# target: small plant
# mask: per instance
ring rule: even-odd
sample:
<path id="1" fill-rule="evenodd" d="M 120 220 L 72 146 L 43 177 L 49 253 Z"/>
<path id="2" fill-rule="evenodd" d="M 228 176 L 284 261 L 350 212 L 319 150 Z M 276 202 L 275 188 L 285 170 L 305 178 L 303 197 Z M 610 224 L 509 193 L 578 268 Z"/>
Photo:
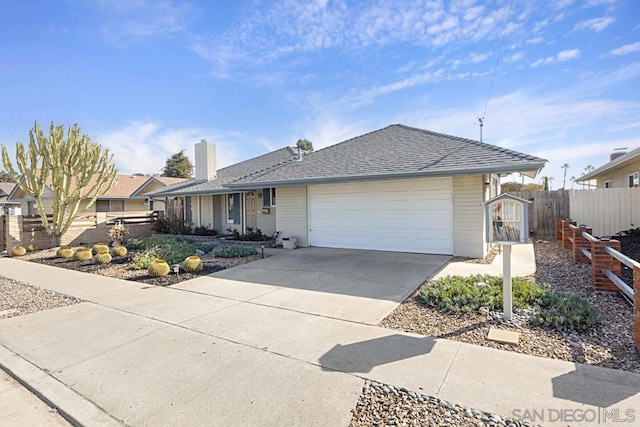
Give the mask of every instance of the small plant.
<path id="1" fill-rule="evenodd" d="M 106 235 L 107 239 L 111 242 L 117 241 L 122 242 L 123 240 L 129 233 L 128 229 L 124 225 L 123 221 L 116 221 Z"/>
<path id="2" fill-rule="evenodd" d="M 153 247 L 142 252 L 134 255 L 130 264 L 130 268 L 136 270 L 146 269 L 160 256 L 159 251 L 157 247 Z"/>
<path id="3" fill-rule="evenodd" d="M 83 247 L 81 247 L 76 250 L 73 256 L 74 260 L 81 261 L 83 261 L 90 260 L 93 256 L 91 249 Z"/>
<path id="4" fill-rule="evenodd" d="M 37 246 L 33 244 L 29 244 L 26 248 L 27 252 L 33 252 L 37 251 Z"/>
<path id="5" fill-rule="evenodd" d="M 249 256 L 253 255 L 257 255 L 257 251 L 254 247 L 232 246 L 227 246 L 219 249 L 215 251 L 214 255 L 219 258 L 233 258 Z"/>
<path id="6" fill-rule="evenodd" d="M 270 239 L 270 237 L 263 234 L 261 230 L 257 228 L 255 230 L 251 227 L 246 227 L 246 234 L 241 234 L 235 229 L 230 229 L 233 236 L 233 240 L 248 241 L 266 241 Z"/>
<path id="7" fill-rule="evenodd" d="M 546 292 L 538 299 L 538 303 L 534 308 L 534 315 L 532 321 L 533 325 L 551 327 L 558 330 L 565 331 L 571 330 L 582 331 L 589 329 L 596 325 L 600 322 L 600 314 L 592 303 L 585 299 L 577 295 L 558 293 Z"/>
<path id="8" fill-rule="evenodd" d="M 159 277 L 166 276 L 170 271 L 169 264 L 165 260 L 161 259 L 157 259 L 149 265 L 148 269 L 148 273 L 150 277 Z"/>
<path id="9" fill-rule="evenodd" d="M 127 249 L 125 246 L 121 245 L 117 246 L 112 249 L 113 256 L 118 257 L 122 257 L 126 255 L 127 253 Z"/>
<path id="10" fill-rule="evenodd" d="M 201 259 L 197 256 L 188 256 L 184 261 L 182 267 L 185 271 L 186 272 L 194 272 L 201 271 L 203 268 L 203 264 Z"/>
<path id="11" fill-rule="evenodd" d="M 111 262 L 112 261 L 112 257 L 108 249 L 104 250 L 100 250 L 93 258 L 95 264 L 107 264 Z"/>
<path id="12" fill-rule="evenodd" d="M 11 251 L 11 256 L 13 257 L 17 257 L 25 255 L 27 251 L 23 246 L 15 246 Z"/>
<path id="13" fill-rule="evenodd" d="M 130 249 L 135 250 L 145 250 L 153 247 L 170 245 L 183 244 L 187 242 L 184 239 L 174 236 L 156 235 L 154 236 L 139 238 L 129 239 L 127 245 Z"/>
<path id="14" fill-rule="evenodd" d="M 159 218 L 154 222 L 152 226 L 152 230 L 156 231 L 161 234 L 178 234 L 187 235 L 192 234 L 193 231 L 191 226 L 182 220 L 176 219 Z"/>
<path id="15" fill-rule="evenodd" d="M 56 251 L 56 256 L 60 258 L 72 258 L 74 254 L 74 249 L 70 246 L 62 246 Z"/>
<path id="16" fill-rule="evenodd" d="M 210 224 L 207 226 L 198 226 L 194 228 L 192 232 L 194 235 L 205 236 L 214 236 L 218 234 L 218 230 L 214 229 Z"/>
<path id="17" fill-rule="evenodd" d="M 107 252 L 109 248 L 107 244 L 100 242 L 102 243 L 97 243 L 92 247 L 92 251 L 93 255 L 95 255 L 102 251 L 107 250 Z"/>
<path id="18" fill-rule="evenodd" d="M 460 312 L 464 313 L 476 311 L 483 307 L 493 310 L 501 309 L 503 300 L 502 278 L 497 276 L 483 275 L 478 275 L 469 277 L 455 276 L 446 276 L 422 287 L 420 295 L 427 305 L 433 306 L 449 312 Z M 543 288 L 523 278 L 512 278 L 513 303 L 516 308 L 530 308 L 544 292 Z"/>

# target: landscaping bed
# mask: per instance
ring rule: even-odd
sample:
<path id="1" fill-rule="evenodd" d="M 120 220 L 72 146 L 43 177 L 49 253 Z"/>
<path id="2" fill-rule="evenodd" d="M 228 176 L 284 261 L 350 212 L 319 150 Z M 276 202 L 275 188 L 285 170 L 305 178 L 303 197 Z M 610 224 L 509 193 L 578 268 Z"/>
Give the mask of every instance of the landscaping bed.
<path id="1" fill-rule="evenodd" d="M 4 319 L 18 316 L 49 309 L 71 305 L 83 302 L 79 299 L 55 292 L 26 284 L 0 275 L 0 315 L 0 319 Z"/>
<path id="2" fill-rule="evenodd" d="M 551 291 L 575 294 L 583 297 L 594 305 L 601 315 L 600 324 L 586 331 L 564 331 L 523 323 L 516 325 L 505 324 L 495 314 L 485 311 L 455 314 L 426 305 L 417 291 L 381 322 L 381 326 L 413 333 L 456 340 L 473 344 L 538 356 L 640 373 L 640 357 L 633 344 L 632 307 L 618 294 L 596 292 L 592 289 L 590 265 L 574 263 L 570 252 L 562 249 L 558 242 L 540 242 L 535 243 L 537 273 L 530 280 Z M 490 341 L 486 339 L 490 326 L 521 333 L 518 346 Z"/>
<path id="3" fill-rule="evenodd" d="M 52 249 L 42 250 L 25 253 L 20 259 L 73 270 L 115 278 L 134 281 L 157 286 L 168 286 L 200 276 L 214 273 L 221 270 L 261 259 L 262 257 L 255 248 L 226 246 L 215 244 L 189 242 L 173 236 L 154 236 L 149 238 L 133 239 L 127 244 L 130 248 L 124 256 L 116 256 L 115 251 L 111 251 L 111 261 L 103 264 L 97 263 L 93 259 L 81 260 L 60 257 L 56 250 Z M 166 260 L 169 266 L 180 264 L 180 271 L 176 274 L 171 267 L 169 274 L 158 277 L 152 277 L 147 267 L 157 259 Z M 198 271 L 186 272 L 182 264 L 185 259 L 195 254 L 199 255 L 202 261 L 202 269 Z M 71 253 L 78 252 L 76 248 L 68 248 Z"/>

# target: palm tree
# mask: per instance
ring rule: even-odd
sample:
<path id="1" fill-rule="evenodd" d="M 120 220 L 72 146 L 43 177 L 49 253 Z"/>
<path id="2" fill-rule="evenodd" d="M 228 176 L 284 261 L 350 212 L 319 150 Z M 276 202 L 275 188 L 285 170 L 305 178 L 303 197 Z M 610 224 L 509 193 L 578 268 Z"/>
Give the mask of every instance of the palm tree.
<path id="1" fill-rule="evenodd" d="M 565 189 L 566 177 L 567 171 L 570 166 L 568 163 L 564 163 L 562 167 L 560 167 L 564 169 L 563 180 L 563 184 L 562 188 L 563 190 Z"/>
<path id="2" fill-rule="evenodd" d="M 587 174 L 594 170 L 596 168 L 590 164 L 589 164 L 583 169 L 585 170 L 585 174 Z M 586 185 L 584 180 L 582 183 L 584 190 L 585 185 Z"/>

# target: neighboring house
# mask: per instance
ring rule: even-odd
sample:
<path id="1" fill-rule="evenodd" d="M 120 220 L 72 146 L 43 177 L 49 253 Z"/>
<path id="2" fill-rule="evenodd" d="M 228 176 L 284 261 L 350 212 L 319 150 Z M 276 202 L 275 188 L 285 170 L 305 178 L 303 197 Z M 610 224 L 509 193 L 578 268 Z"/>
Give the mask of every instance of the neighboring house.
<path id="1" fill-rule="evenodd" d="M 184 206 L 184 219 L 197 225 L 211 225 L 218 229 L 235 228 L 239 231 L 256 226 L 266 234 L 281 230 L 283 235 L 297 238 L 298 245 L 440 254 L 480 257 L 486 253 L 483 202 L 499 193 L 499 177 L 516 171 L 534 178 L 547 160 L 476 141 L 399 125 L 393 125 L 302 156 L 288 147 L 215 171 L 215 146 L 204 141 L 196 145 L 196 180 L 179 184 L 151 194 L 155 197 L 173 198 Z"/>
<path id="2" fill-rule="evenodd" d="M 610 161 L 602 166 L 576 179 L 576 182 L 586 182 L 596 180 L 596 184 L 597 188 L 617 188 L 640 187 L 640 148 L 627 153 L 621 152 L 615 152 L 610 155 Z"/>
<path id="3" fill-rule="evenodd" d="M 89 210 L 91 212 L 110 212 L 152 210 L 164 210 L 164 199 L 155 200 L 145 194 L 186 180 L 182 178 L 173 178 L 157 176 L 118 175 L 115 183 L 106 193 L 100 196 Z M 26 195 L 18 186 L 9 194 L 8 200 L 21 205 L 23 214 L 38 214 L 33 197 Z M 51 190 L 46 186 L 43 201 L 48 213 L 51 208 Z"/>
<path id="4" fill-rule="evenodd" d="M 0 215 L 3 215 L 7 213 L 8 208 L 13 207 L 19 207 L 20 205 L 19 203 L 10 201 L 9 202 L 8 197 L 11 193 L 16 185 L 15 183 L 5 182 L 0 182 Z"/>

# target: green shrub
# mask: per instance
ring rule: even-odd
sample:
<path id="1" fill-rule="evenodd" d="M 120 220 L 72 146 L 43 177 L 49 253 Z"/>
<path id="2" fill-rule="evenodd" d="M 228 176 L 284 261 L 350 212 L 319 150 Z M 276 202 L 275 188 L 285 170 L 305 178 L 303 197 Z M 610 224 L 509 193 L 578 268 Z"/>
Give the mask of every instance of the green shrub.
<path id="1" fill-rule="evenodd" d="M 191 226 L 184 221 L 183 220 L 175 219 L 160 218 L 152 224 L 152 230 L 153 230 L 161 234 L 180 234 L 185 235 L 192 234 L 193 231 Z"/>
<path id="2" fill-rule="evenodd" d="M 446 276 L 423 286 L 420 292 L 421 298 L 429 305 L 451 312 L 460 312 L 464 313 L 476 311 L 483 306 L 491 310 L 497 310 L 502 309 L 503 292 L 502 290 L 503 282 L 501 277 L 486 275 L 477 275 L 468 277 L 456 276 Z M 516 308 L 530 308 L 544 292 L 542 288 L 526 279 L 515 277 L 512 281 L 512 287 L 513 303 Z"/>
<path id="3" fill-rule="evenodd" d="M 83 261 L 90 260 L 93 256 L 91 249 L 83 247 L 77 249 L 73 256 L 74 260 L 81 261 Z"/>
<path id="4" fill-rule="evenodd" d="M 155 261 L 155 259 L 159 258 L 159 252 L 158 247 L 154 247 L 145 250 L 145 251 L 138 253 L 133 256 L 131 261 L 130 268 L 135 270 L 146 269 L 150 266 L 149 265 Z"/>
<path id="5" fill-rule="evenodd" d="M 246 227 L 246 234 L 241 234 L 234 228 L 232 232 L 233 240 L 248 241 L 266 241 L 270 239 L 270 237 L 263 234 L 261 230 L 257 228 L 255 230 L 251 227 Z"/>
<path id="6" fill-rule="evenodd" d="M 213 243 L 194 243 L 194 248 L 201 251 L 205 253 L 210 253 L 217 245 Z"/>
<path id="7" fill-rule="evenodd" d="M 108 249 L 106 250 L 100 250 L 93 258 L 95 264 L 107 264 L 111 262 L 112 260 L 111 254 L 110 254 Z"/>
<path id="8" fill-rule="evenodd" d="M 214 255 L 219 258 L 232 258 L 249 256 L 257 254 L 257 250 L 253 247 L 237 246 L 227 246 L 216 250 Z"/>
<path id="9" fill-rule="evenodd" d="M 210 224 L 207 226 L 198 226 L 194 228 L 192 232 L 194 235 L 205 236 L 214 236 L 218 234 L 218 230 L 214 229 Z"/>
<path id="10" fill-rule="evenodd" d="M 136 238 L 128 240 L 127 245 L 131 250 L 145 250 L 157 246 L 171 245 L 181 243 L 185 243 L 185 240 L 174 236 L 169 236 L 158 235 L 142 238 Z"/>
<path id="11" fill-rule="evenodd" d="M 69 246 L 62 246 L 56 251 L 56 256 L 60 258 L 69 258 L 73 257 L 74 253 L 75 252 L 73 248 Z"/>
<path id="12" fill-rule="evenodd" d="M 586 330 L 596 325 L 600 322 L 600 314 L 593 304 L 587 300 L 577 295 L 559 293 L 545 292 L 538 300 L 537 304 L 534 308 L 534 315 L 531 322 L 535 325 L 551 327 L 563 331 L 571 330 L 582 331 Z"/>
<path id="13" fill-rule="evenodd" d="M 187 272 L 194 272 L 201 271 L 203 268 L 203 264 L 201 259 L 197 256 L 188 256 L 183 262 L 182 268 Z"/>
<path id="14" fill-rule="evenodd" d="M 148 272 L 149 276 L 153 277 L 157 277 L 166 276 L 170 272 L 170 268 L 168 264 L 165 260 L 161 259 L 156 259 L 150 264 L 148 268 Z"/>
<path id="15" fill-rule="evenodd" d="M 150 247 L 144 250 L 144 251 L 133 256 L 131 267 L 133 269 L 146 269 L 157 257 L 165 260 L 170 264 L 176 264 L 182 262 L 185 258 L 194 254 L 195 252 L 195 245 L 180 239 L 177 239 L 171 243 L 163 244 Z"/>

